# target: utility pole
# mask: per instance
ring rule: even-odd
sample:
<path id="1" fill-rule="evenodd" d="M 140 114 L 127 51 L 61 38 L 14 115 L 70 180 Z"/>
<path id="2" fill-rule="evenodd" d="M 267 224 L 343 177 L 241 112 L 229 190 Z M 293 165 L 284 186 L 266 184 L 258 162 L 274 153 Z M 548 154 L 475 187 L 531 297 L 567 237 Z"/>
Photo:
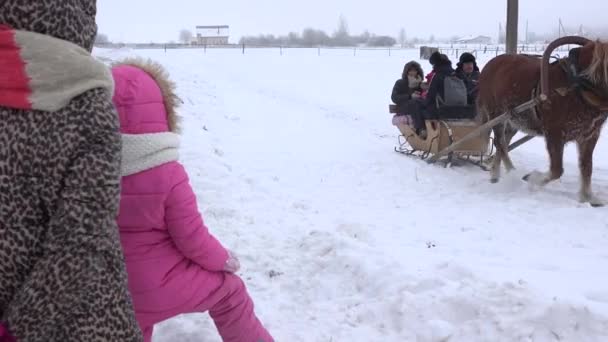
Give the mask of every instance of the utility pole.
<path id="1" fill-rule="evenodd" d="M 501 44 L 502 30 L 502 23 L 500 22 L 499 21 L 498 37 L 498 41 L 497 39 L 498 44 Z"/>
<path id="2" fill-rule="evenodd" d="M 506 50 L 507 54 L 517 54 L 518 30 L 518 0 L 507 0 L 507 15 Z"/>
<path id="3" fill-rule="evenodd" d="M 529 42 L 529 22 L 530 21 L 526 20 L 526 25 L 525 40 L 526 46 Z"/>

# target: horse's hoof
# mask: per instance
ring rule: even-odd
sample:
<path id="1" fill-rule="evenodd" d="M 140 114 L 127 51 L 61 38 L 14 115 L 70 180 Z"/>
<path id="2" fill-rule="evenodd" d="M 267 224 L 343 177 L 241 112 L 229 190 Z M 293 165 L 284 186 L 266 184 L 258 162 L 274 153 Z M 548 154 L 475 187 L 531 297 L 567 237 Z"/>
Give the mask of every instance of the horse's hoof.
<path id="1" fill-rule="evenodd" d="M 590 206 L 594 208 L 598 208 L 603 207 L 605 206 L 604 202 L 594 195 L 592 193 L 591 195 L 587 194 L 581 194 L 579 198 L 580 198 L 580 202 L 585 203 L 589 203 Z"/>
<path id="2" fill-rule="evenodd" d="M 604 202 L 594 196 L 591 197 L 591 198 L 587 200 L 591 207 L 596 208 L 604 207 L 605 206 Z"/>
<path id="3" fill-rule="evenodd" d="M 499 179 L 497 178 L 493 178 L 489 181 L 493 184 L 495 184 L 499 182 Z"/>
<path id="4" fill-rule="evenodd" d="M 538 171 L 534 171 L 530 173 L 521 178 L 523 180 L 533 185 L 538 186 L 543 186 L 547 184 L 548 182 L 548 178 L 546 174 Z"/>

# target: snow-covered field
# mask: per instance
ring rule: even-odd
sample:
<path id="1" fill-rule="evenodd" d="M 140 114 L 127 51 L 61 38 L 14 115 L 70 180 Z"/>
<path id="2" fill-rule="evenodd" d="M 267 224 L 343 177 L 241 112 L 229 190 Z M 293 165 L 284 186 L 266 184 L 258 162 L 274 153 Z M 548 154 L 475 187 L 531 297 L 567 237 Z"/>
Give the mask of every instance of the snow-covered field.
<path id="1" fill-rule="evenodd" d="M 274 50 L 249 50 L 245 56 L 235 51 L 168 50 L 96 50 L 96 55 L 112 59 L 138 54 L 158 60 L 168 67 L 183 99 L 183 160 L 189 172 L 207 224 L 222 242 L 240 254 L 243 268 L 240 274 L 247 283 L 261 318 L 279 342 L 465 341 L 608 341 L 608 209 L 595 209 L 577 202 L 578 176 L 576 147 L 568 146 L 564 179 L 543 189 L 532 189 L 520 179 L 526 172 L 548 167 L 543 140 L 536 139 L 511 154 L 517 170 L 492 186 L 488 174 L 474 167 L 440 168 L 392 152 L 398 136 L 387 110 L 390 92 L 405 62 L 418 56 L 414 50 L 389 57 L 385 52 L 332 51 L 319 57 L 313 50 L 287 50 L 282 57 Z M 177 317 L 156 327 L 154 342 L 192 341 L 203 342 L 220 341 L 209 316 L 202 314 Z M 608 201 L 608 133 L 604 134 L 595 152 L 594 189 Z"/>

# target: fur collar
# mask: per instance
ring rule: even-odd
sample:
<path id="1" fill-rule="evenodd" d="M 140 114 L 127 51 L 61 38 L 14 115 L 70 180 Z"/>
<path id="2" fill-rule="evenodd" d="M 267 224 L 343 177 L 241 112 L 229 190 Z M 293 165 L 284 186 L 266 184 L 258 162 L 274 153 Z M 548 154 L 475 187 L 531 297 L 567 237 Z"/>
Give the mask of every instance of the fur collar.
<path id="1" fill-rule="evenodd" d="M 141 69 L 151 76 L 158 85 L 161 90 L 167 115 L 167 119 L 170 132 L 178 134 L 180 133 L 180 129 L 179 125 L 180 119 L 177 113 L 178 106 L 184 102 L 176 95 L 176 84 L 171 80 L 167 71 L 160 63 L 148 59 L 138 58 L 128 58 L 113 64 L 113 66 L 124 65 L 130 65 Z"/>

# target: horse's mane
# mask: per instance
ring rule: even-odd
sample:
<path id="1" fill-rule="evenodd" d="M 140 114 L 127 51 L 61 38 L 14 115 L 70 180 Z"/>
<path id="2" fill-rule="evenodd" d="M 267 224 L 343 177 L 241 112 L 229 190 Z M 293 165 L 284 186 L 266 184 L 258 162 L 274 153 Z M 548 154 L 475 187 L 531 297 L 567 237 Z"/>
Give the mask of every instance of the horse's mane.
<path id="1" fill-rule="evenodd" d="M 583 73 L 591 82 L 597 86 L 608 89 L 608 43 L 600 42 L 602 41 L 598 40 L 593 44 L 595 44 L 594 49 L 592 60 L 589 66 Z"/>

